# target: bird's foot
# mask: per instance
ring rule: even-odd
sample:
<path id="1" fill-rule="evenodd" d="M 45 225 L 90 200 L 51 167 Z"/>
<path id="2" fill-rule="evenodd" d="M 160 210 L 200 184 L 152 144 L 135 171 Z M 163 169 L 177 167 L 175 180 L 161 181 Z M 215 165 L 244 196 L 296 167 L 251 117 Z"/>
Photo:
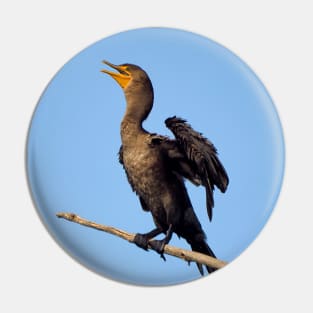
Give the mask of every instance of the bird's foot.
<path id="1" fill-rule="evenodd" d="M 150 247 L 159 254 L 160 254 L 160 256 L 165 262 L 166 260 L 166 259 L 164 255 L 164 249 L 166 242 L 165 244 L 165 240 L 154 240 L 149 242 Z"/>
<path id="2" fill-rule="evenodd" d="M 147 235 L 145 234 L 141 234 L 137 233 L 134 238 L 134 243 L 139 247 L 147 251 L 148 251 L 148 245 L 149 239 Z"/>

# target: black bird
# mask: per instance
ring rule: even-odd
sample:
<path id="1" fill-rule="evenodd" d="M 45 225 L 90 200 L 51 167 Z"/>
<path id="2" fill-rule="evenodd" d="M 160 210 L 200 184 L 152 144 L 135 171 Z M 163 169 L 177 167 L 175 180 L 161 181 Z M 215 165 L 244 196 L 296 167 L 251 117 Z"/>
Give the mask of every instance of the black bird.
<path id="1" fill-rule="evenodd" d="M 116 80 L 123 90 L 127 102 L 126 111 L 122 121 L 120 129 L 122 144 L 119 153 L 119 161 L 123 166 L 132 189 L 138 196 L 143 210 L 151 212 L 156 228 L 145 234 L 136 234 L 135 243 L 140 247 L 147 250 L 149 240 L 164 232 L 165 236 L 163 240 L 154 240 L 152 248 L 163 257 L 164 247 L 171 239 L 173 232 L 187 240 L 193 250 L 214 257 L 216 257 L 206 242 L 206 236 L 194 211 L 184 183 L 184 177 L 197 186 L 201 185 L 205 187 L 206 193 L 206 203 L 209 220 L 212 220 L 212 209 L 214 205 L 213 194 L 214 186 L 217 186 L 223 194 L 227 188 L 229 180 L 226 171 L 217 156 L 217 151 L 213 144 L 200 133 L 193 130 L 185 120 L 174 116 L 165 120 L 165 124 L 174 134 L 176 140 L 146 131 L 141 124 L 147 118 L 152 108 L 154 95 L 151 81 L 145 71 L 138 66 L 131 64 L 114 65 L 106 61 L 102 62 L 118 71 L 101 70 Z M 203 269 L 201 264 L 197 264 L 199 271 L 203 276 Z M 216 270 L 207 266 L 208 273 Z"/>

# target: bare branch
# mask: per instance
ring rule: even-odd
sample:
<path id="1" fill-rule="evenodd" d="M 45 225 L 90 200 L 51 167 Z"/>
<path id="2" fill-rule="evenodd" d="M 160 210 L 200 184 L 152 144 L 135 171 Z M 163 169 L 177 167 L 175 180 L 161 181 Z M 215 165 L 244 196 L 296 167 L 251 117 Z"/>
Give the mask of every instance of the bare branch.
<path id="1" fill-rule="evenodd" d="M 201 253 L 183 249 L 168 245 L 165 245 L 164 254 L 166 254 L 180 258 L 188 262 L 195 262 L 212 267 L 218 269 L 224 267 L 227 263 L 227 262 L 219 260 Z M 66 213 L 62 212 L 60 213 L 56 213 L 57 217 L 61 218 L 89 227 L 112 234 L 117 236 L 134 244 L 134 239 L 135 235 L 113 227 L 103 225 L 84 219 L 73 213 Z"/>

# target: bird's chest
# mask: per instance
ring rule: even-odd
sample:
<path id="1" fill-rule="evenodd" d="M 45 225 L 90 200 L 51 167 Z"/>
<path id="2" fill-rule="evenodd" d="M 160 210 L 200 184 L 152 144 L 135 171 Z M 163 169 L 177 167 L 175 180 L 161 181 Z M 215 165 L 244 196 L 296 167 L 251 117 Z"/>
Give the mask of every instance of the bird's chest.
<path id="1" fill-rule="evenodd" d="M 163 164 L 162 157 L 158 149 L 151 147 L 147 144 L 147 145 L 144 144 L 136 147 L 128 147 L 124 149 L 123 154 L 124 166 L 127 173 L 128 178 L 133 188 L 138 194 L 144 198 L 148 197 L 152 197 L 158 193 L 162 187 L 161 179 L 160 175 L 162 171 L 161 172 L 162 162 Z"/>

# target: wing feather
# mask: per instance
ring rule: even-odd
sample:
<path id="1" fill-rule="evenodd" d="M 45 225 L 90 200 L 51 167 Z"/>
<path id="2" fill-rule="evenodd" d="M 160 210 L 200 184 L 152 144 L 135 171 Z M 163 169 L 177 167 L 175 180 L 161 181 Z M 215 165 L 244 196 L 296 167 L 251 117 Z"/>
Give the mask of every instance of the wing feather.
<path id="1" fill-rule="evenodd" d="M 215 185 L 224 193 L 226 190 L 229 183 L 229 179 L 225 169 L 217 155 L 217 150 L 212 142 L 211 142 L 200 133 L 196 131 L 184 120 L 175 116 L 170 118 L 166 119 L 165 124 L 173 133 L 176 139 L 177 144 L 184 154 L 184 162 L 189 164 L 189 168 L 191 169 L 191 178 L 199 182 L 206 188 L 206 201 L 208 214 L 210 221 L 212 218 L 212 209 L 214 206 L 213 191 Z M 187 178 L 191 179 L 185 175 L 183 175 Z"/>

